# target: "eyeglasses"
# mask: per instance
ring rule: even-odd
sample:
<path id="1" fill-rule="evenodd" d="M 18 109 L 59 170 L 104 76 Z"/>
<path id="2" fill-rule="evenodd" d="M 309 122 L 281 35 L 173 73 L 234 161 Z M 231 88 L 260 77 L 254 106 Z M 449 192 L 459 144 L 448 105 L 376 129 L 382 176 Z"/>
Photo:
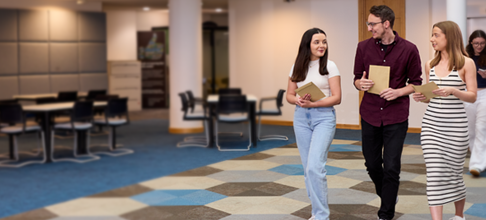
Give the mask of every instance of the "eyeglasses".
<path id="1" fill-rule="evenodd" d="M 472 43 L 472 45 L 477 47 L 480 46 L 485 46 L 486 44 L 486 42 L 481 42 L 483 43 Z"/>
<path id="2" fill-rule="evenodd" d="M 369 26 L 373 27 L 377 24 L 382 23 L 384 23 L 384 21 L 380 22 L 366 22 L 366 24 L 369 28 Z"/>

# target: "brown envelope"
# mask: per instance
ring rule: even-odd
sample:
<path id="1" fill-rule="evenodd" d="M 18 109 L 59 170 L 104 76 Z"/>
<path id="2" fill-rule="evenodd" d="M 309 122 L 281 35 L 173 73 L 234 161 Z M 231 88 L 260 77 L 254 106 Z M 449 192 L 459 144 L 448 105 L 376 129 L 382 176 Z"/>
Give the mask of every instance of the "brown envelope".
<path id="1" fill-rule="evenodd" d="M 295 90 L 295 91 L 298 95 L 302 97 L 306 94 L 309 93 L 311 96 L 311 101 L 314 102 L 319 100 L 325 97 L 325 94 L 312 82 L 310 82 L 302 86 Z"/>
<path id="2" fill-rule="evenodd" d="M 369 71 L 369 75 L 368 79 L 373 80 L 374 84 L 367 92 L 375 94 L 378 94 L 385 89 L 389 88 L 390 67 L 386 66 L 370 65 Z"/>
<path id="3" fill-rule="evenodd" d="M 415 92 L 422 93 L 427 99 L 428 100 L 435 97 L 437 97 L 440 95 L 436 95 L 431 92 L 434 90 L 439 89 L 439 88 L 435 82 L 430 82 L 428 83 L 420 86 L 412 85 L 412 86 Z"/>

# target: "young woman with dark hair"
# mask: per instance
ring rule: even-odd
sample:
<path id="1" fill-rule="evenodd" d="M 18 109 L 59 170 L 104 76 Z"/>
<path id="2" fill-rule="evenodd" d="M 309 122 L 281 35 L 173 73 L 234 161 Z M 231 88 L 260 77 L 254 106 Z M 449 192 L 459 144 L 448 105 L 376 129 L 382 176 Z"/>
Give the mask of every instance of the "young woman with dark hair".
<path id="1" fill-rule="evenodd" d="M 333 106 L 341 103 L 341 96 L 340 75 L 336 64 L 328 59 L 328 43 L 326 33 L 317 27 L 306 31 L 302 38 L 295 63 L 290 73 L 286 98 L 289 103 L 296 105 L 294 116 L 294 130 L 299 151 L 304 170 L 306 189 L 312 205 L 312 215 L 311 220 L 329 220 L 329 209 L 327 196 L 327 182 L 325 166 L 329 149 L 335 133 L 336 125 L 336 120 L 335 111 Z M 315 102 L 310 101 L 311 98 L 309 93 L 300 98 L 294 90 L 312 81 L 325 95 L 325 97 Z"/>
<path id="2" fill-rule="evenodd" d="M 469 170 L 472 175 L 479 178 L 481 172 L 486 171 L 486 90 L 486 33 L 481 30 L 476 30 L 470 35 L 468 45 L 465 47 L 469 57 L 473 59 L 476 65 L 476 76 L 478 89 L 476 102 L 472 103 L 465 103 L 466 114 L 468 118 L 469 136 L 469 148 L 471 152 L 469 166 Z"/>

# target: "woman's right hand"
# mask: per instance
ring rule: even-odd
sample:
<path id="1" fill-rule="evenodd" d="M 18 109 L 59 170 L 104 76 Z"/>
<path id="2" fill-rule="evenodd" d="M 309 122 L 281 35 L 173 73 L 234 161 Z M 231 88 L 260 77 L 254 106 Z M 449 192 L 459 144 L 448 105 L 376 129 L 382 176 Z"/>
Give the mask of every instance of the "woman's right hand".
<path id="1" fill-rule="evenodd" d="M 426 100 L 427 98 L 421 93 L 416 92 L 415 94 L 414 92 L 412 96 L 413 98 L 416 102 L 422 102 Z"/>
<path id="2" fill-rule="evenodd" d="M 478 72 L 478 73 L 482 78 L 486 79 L 486 70 L 479 69 Z"/>

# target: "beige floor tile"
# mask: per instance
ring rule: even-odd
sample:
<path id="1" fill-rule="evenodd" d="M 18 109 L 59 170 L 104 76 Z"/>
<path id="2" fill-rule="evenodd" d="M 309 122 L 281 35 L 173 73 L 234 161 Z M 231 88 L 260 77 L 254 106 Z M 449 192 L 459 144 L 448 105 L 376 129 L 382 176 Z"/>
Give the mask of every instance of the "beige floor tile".
<path id="1" fill-rule="evenodd" d="M 46 209 L 60 216 L 117 216 L 143 208 L 148 206 L 146 204 L 127 198 L 83 198 L 74 200 L 46 207 Z"/>
<path id="2" fill-rule="evenodd" d="M 260 160 L 229 160 L 225 161 L 209 165 L 207 166 L 222 170 L 267 170 L 281 165 L 281 164 L 268 161 Z"/>
<path id="3" fill-rule="evenodd" d="M 413 181 L 414 182 L 426 184 L 427 183 L 426 179 L 426 175 L 420 175 L 416 177 L 409 181 Z"/>
<path id="4" fill-rule="evenodd" d="M 216 186 L 224 183 L 224 182 L 212 178 L 206 177 L 164 177 L 140 183 L 140 185 L 154 189 L 204 189 Z"/>
<path id="5" fill-rule="evenodd" d="M 478 178 L 474 177 L 471 175 L 463 175 L 464 180 L 466 185 L 466 187 L 485 187 L 486 185 L 486 178 Z"/>
<path id="6" fill-rule="evenodd" d="M 327 175 L 328 183 L 328 188 L 349 188 L 359 183 L 363 181 L 361 181 L 348 178 L 334 175 L 329 175 L 328 177 Z"/>
<path id="7" fill-rule="evenodd" d="M 366 169 L 365 165 L 364 164 L 364 160 L 359 159 L 352 159 L 350 160 L 336 160 L 328 162 L 327 165 L 337 167 L 348 169 Z"/>
<path id="8" fill-rule="evenodd" d="M 275 148 L 273 149 L 267 150 L 262 152 L 262 153 L 279 156 L 289 156 L 300 155 L 298 149 L 299 148 Z"/>
<path id="9" fill-rule="evenodd" d="M 424 195 L 416 196 L 406 195 L 400 195 L 398 204 L 396 206 L 396 212 L 411 214 L 429 214 L 430 212 L 426 196 Z M 455 212 L 454 203 L 449 203 L 443 206 L 443 214 L 454 214 Z M 380 205 L 380 198 L 378 198 L 368 203 L 368 205 L 379 207 Z M 465 206 L 465 210 L 469 209 L 473 204 L 466 202 Z"/>
<path id="10" fill-rule="evenodd" d="M 300 176 L 289 176 L 273 182 L 277 183 L 293 187 L 297 188 L 304 189 L 306 188 L 305 184 L 305 180 L 303 175 L 298 175 Z"/>
<path id="11" fill-rule="evenodd" d="M 421 148 L 411 147 L 404 147 L 403 150 L 402 155 L 423 155 L 423 152 Z"/>
<path id="12" fill-rule="evenodd" d="M 353 140 L 346 140 L 334 139 L 331 144 L 341 144 L 339 145 L 346 144 L 352 144 L 357 142 L 359 141 Z"/>
<path id="13" fill-rule="evenodd" d="M 299 210 L 309 205 L 309 203 L 299 201 L 283 197 L 229 197 L 224 199 L 208 204 L 206 206 L 222 211 L 232 214 L 289 214 Z"/>

